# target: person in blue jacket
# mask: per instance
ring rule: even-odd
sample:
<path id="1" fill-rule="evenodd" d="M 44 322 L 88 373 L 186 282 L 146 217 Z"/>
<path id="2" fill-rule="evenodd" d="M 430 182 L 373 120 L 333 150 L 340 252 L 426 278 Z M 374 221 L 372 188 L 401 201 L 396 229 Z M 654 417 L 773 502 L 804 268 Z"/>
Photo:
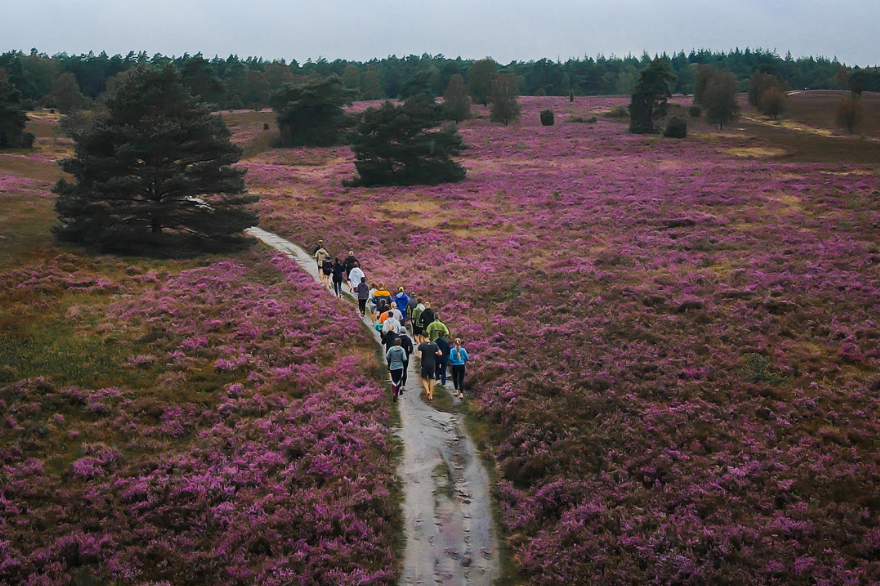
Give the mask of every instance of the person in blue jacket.
<path id="1" fill-rule="evenodd" d="M 455 338 L 454 342 L 454 346 L 450 348 L 449 359 L 452 370 L 452 378 L 456 397 L 463 398 L 464 384 L 463 384 L 465 373 L 465 365 L 470 359 L 466 350 L 461 344 L 461 338 Z"/>
<path id="2" fill-rule="evenodd" d="M 404 321 L 400 322 L 404 323 L 408 314 L 407 309 L 410 299 L 408 295 L 406 294 L 403 286 L 398 287 L 398 291 L 394 297 L 393 301 L 397 303 L 397 308 L 403 315 Z"/>

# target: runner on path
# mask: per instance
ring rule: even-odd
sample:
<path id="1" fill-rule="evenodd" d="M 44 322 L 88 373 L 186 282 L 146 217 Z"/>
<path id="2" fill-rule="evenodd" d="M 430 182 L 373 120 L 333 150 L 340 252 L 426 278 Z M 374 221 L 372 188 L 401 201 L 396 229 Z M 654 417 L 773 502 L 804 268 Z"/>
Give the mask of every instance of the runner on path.
<path id="1" fill-rule="evenodd" d="M 424 332 L 433 343 L 440 337 L 447 338 L 450 332 L 447 327 L 440 319 L 440 314 L 436 311 L 434 314 L 434 321 L 427 326 Z"/>
<path id="2" fill-rule="evenodd" d="M 425 341 L 423 334 L 424 328 L 422 321 L 422 315 L 425 308 L 425 304 L 419 303 L 412 309 L 411 317 L 411 323 L 416 344 L 419 344 Z"/>
<path id="3" fill-rule="evenodd" d="M 331 277 L 333 270 L 333 263 L 330 259 L 329 254 L 323 258 L 320 267 L 320 275 L 322 279 L 322 283 L 329 287 L 332 287 L 331 282 Z"/>
<path id="4" fill-rule="evenodd" d="M 357 295 L 359 312 L 362 317 L 364 317 L 366 313 L 366 309 L 370 294 L 370 290 L 369 286 L 366 282 L 366 279 L 362 277 L 355 290 Z"/>
<path id="5" fill-rule="evenodd" d="M 392 347 L 388 349 L 385 355 L 391 377 L 393 401 L 397 402 L 400 390 L 403 383 L 407 360 L 405 350 L 401 347 L 401 343 L 398 338 L 394 343 Z"/>
<path id="6" fill-rule="evenodd" d="M 313 256 L 316 254 L 319 249 L 324 248 L 324 241 L 321 239 L 319 239 L 317 245 L 314 247 L 312 252 Z"/>
<path id="7" fill-rule="evenodd" d="M 316 260 L 317 266 L 320 268 L 322 265 L 324 259 L 329 256 L 329 252 L 324 248 L 322 239 L 318 248 L 314 252 L 314 256 Z"/>
<path id="8" fill-rule="evenodd" d="M 374 299 L 376 303 L 377 308 L 381 306 L 383 299 L 388 306 L 392 301 L 391 293 L 385 287 L 383 283 L 378 283 L 377 290 L 374 294 Z"/>
<path id="9" fill-rule="evenodd" d="M 445 337 L 441 335 L 435 342 L 435 343 L 441 351 L 441 356 L 438 356 L 436 361 L 435 380 L 439 381 L 441 385 L 445 386 L 446 384 L 448 362 L 451 347 Z"/>
<path id="10" fill-rule="evenodd" d="M 347 273 L 349 286 L 352 292 L 352 294 L 365 277 L 365 275 L 358 262 L 355 262 L 351 268 L 347 269 Z"/>
<path id="11" fill-rule="evenodd" d="M 410 358 L 415 349 L 412 340 L 408 335 L 406 327 L 401 327 L 397 336 L 397 340 L 406 353 L 406 363 L 404 367 L 403 381 L 401 390 L 401 394 L 408 378 L 408 367 Z"/>
<path id="12" fill-rule="evenodd" d="M 344 266 L 337 257 L 334 262 L 332 269 L 332 280 L 334 293 L 338 296 L 342 296 L 342 285 L 344 278 L 345 268 Z"/>
<path id="13" fill-rule="evenodd" d="M 450 351 L 450 362 L 452 370 L 452 378 L 455 391 L 455 396 L 459 398 L 463 398 L 464 388 L 465 365 L 470 359 L 466 349 L 462 347 L 460 338 L 456 338 L 453 346 Z"/>
<path id="14" fill-rule="evenodd" d="M 407 308 L 410 301 L 410 297 L 406 294 L 403 286 L 400 286 L 394 298 L 394 301 L 398 310 L 402 313 L 403 321 L 400 323 L 405 323 L 406 318 L 407 314 Z"/>
<path id="15" fill-rule="evenodd" d="M 418 346 L 418 353 L 420 361 L 420 373 L 421 381 L 427 397 L 429 401 L 433 400 L 434 378 L 436 367 L 436 361 L 441 352 L 438 346 L 434 342 L 427 341 Z"/>
<path id="16" fill-rule="evenodd" d="M 422 313 L 422 326 L 423 330 L 427 328 L 435 319 L 435 312 L 432 308 L 430 302 L 425 302 L 424 305 L 425 308 Z"/>
<path id="17" fill-rule="evenodd" d="M 343 263 L 347 272 L 349 272 L 353 267 L 358 265 L 359 263 L 358 259 L 354 255 L 353 251 L 349 251 L 348 256 L 344 259 Z"/>

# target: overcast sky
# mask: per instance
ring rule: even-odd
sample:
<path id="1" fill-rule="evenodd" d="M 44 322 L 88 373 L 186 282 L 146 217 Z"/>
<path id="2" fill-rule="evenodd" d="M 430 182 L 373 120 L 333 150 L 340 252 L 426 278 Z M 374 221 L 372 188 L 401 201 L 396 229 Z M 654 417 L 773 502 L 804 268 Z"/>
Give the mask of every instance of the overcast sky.
<path id="1" fill-rule="evenodd" d="M 301 61 L 319 58 L 360 60 L 425 53 L 467 58 L 493 57 L 498 61 L 577 58 L 585 56 L 669 53 L 705 48 L 717 51 L 761 47 L 783 55 L 836 57 L 845 64 L 865 66 L 880 65 L 880 0 L 746 0 L 719 2 L 712 0 L 681 0 L 674 2 L 639 0 L 413 0 L 392 2 L 388 0 L 245 0 L 40 0 L 36 2 L 0 0 L 0 52 L 15 50 L 78 54 L 90 51 L 125 54 L 131 51 L 175 55 L 203 53 L 206 57 L 236 55 Z"/>

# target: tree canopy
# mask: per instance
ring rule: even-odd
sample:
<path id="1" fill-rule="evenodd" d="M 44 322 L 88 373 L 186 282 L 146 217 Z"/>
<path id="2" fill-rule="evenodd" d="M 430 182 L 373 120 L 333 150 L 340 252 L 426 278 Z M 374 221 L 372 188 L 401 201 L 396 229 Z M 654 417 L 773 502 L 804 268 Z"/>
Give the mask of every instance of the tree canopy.
<path id="1" fill-rule="evenodd" d="M 521 111 L 519 100 L 518 84 L 516 78 L 510 73 L 505 72 L 498 75 L 491 81 L 491 89 L 489 97 L 490 107 L 490 120 L 493 122 L 500 122 L 505 125 L 519 119 Z"/>
<path id="2" fill-rule="evenodd" d="M 355 164 L 359 177 L 349 184 L 361 186 L 386 185 L 434 184 L 459 181 L 465 178 L 466 170 L 450 157 L 460 155 L 465 146 L 453 123 L 449 123 L 438 129 L 443 121 L 443 108 L 424 95 L 417 95 L 398 106 L 386 100 L 379 108 L 367 108 L 352 135 L 351 147 L 355 154 Z"/>
<path id="3" fill-rule="evenodd" d="M 591 95 L 631 93 L 641 70 L 650 66 L 652 59 L 648 54 L 623 56 L 585 56 L 564 61 L 541 59 L 498 64 L 490 58 L 471 60 L 426 54 L 388 57 L 366 61 L 316 59 L 303 62 L 278 60 L 269 62 L 260 57 L 218 56 L 206 60 L 201 54 L 169 57 L 158 54 L 150 56 L 144 52 L 110 56 L 105 53 L 73 55 L 62 53 L 50 56 L 32 49 L 30 54 L 15 50 L 0 54 L 0 68 L 5 68 L 11 81 L 22 94 L 22 101 L 45 102 L 57 77 L 65 73 L 73 74 L 84 98 L 94 99 L 107 90 L 107 79 L 142 64 L 164 65 L 171 64 L 186 73 L 185 78 L 194 93 L 224 109 L 241 107 L 245 104 L 244 88 L 249 72 L 263 72 L 273 92 L 293 82 L 300 84 L 314 78 L 324 78 L 334 75 L 345 76 L 345 86 L 357 91 L 360 76 L 360 100 L 398 97 L 411 79 L 429 88 L 433 97 L 440 96 L 454 74 L 464 75 L 475 102 L 487 105 L 491 81 L 502 66 L 518 78 L 521 95 Z M 880 88 L 878 68 L 850 68 L 834 59 L 819 57 L 793 58 L 762 49 L 744 49 L 716 53 L 705 49 L 654 56 L 667 62 L 677 78 L 670 89 L 677 94 L 697 92 L 695 75 L 699 66 L 730 70 L 738 80 L 748 80 L 756 70 L 772 73 L 794 88 L 830 89 L 836 87 L 870 91 Z"/>
<path id="4" fill-rule="evenodd" d="M 452 77 L 444 94 L 444 100 L 443 105 L 447 118 L 460 122 L 471 118 L 471 100 L 463 78 L 459 73 Z"/>
<path id="5" fill-rule="evenodd" d="M 21 94 L 12 84 L 8 82 L 4 71 L 0 68 L 0 148 L 29 148 L 33 145 L 34 135 L 25 131 L 27 116 L 21 108 Z"/>
<path id="6" fill-rule="evenodd" d="M 629 108 L 630 114 L 630 132 L 637 134 L 654 133 L 660 131 L 654 125 L 654 118 L 666 115 L 667 97 L 671 96 L 670 85 L 676 79 L 667 62 L 661 59 L 654 59 L 649 67 L 641 72 L 640 77 L 632 94 Z"/>
<path id="7" fill-rule="evenodd" d="M 731 72 L 727 71 L 713 71 L 707 83 L 703 96 L 702 102 L 705 107 L 707 121 L 720 126 L 723 130 L 724 124 L 731 122 L 739 116 L 740 111 L 739 98 L 739 85 Z"/>
<path id="8" fill-rule="evenodd" d="M 475 61 L 467 71 L 467 84 L 472 96 L 474 100 L 484 105 L 488 105 L 491 91 L 491 85 L 496 75 L 496 69 L 498 64 L 491 58 L 486 58 Z"/>
<path id="9" fill-rule="evenodd" d="M 343 107 L 352 103 L 355 92 L 345 87 L 340 77 L 334 75 L 324 79 L 314 79 L 302 84 L 292 84 L 273 94 L 270 102 L 277 115 L 277 121 L 280 131 L 280 143 L 282 147 L 301 146 L 331 146 L 340 143 L 344 137 L 344 131 L 349 123 Z"/>
<path id="10" fill-rule="evenodd" d="M 123 78 L 107 101 L 106 113 L 97 117 L 94 123 L 73 131 L 76 156 L 60 161 L 62 169 L 75 178 L 74 183 L 61 179 L 52 190 L 58 195 L 55 206 L 60 222 L 53 230 L 60 239 L 112 250 L 136 250 L 145 245 L 163 245 L 189 237 L 199 240 L 231 242 L 246 228 L 256 225 L 259 219 L 250 206 L 260 198 L 245 194 L 244 170 L 231 166 L 240 159 L 241 149 L 229 141 L 231 134 L 221 118 L 211 113 L 207 105 L 196 99 L 183 85 L 179 72 L 173 67 L 141 66 Z"/>

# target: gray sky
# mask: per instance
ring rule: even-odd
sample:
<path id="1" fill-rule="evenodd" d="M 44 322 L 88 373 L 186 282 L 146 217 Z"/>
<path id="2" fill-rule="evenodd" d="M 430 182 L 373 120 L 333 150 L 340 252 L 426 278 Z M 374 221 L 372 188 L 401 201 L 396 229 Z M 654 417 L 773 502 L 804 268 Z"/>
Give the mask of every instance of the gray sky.
<path id="1" fill-rule="evenodd" d="M 79 54 L 90 51 L 125 54 L 130 51 L 174 55 L 202 53 L 209 58 L 218 55 L 261 56 L 267 59 L 339 58 L 357 60 L 426 53 L 465 58 L 493 57 L 499 62 L 591 56 L 673 52 L 704 48 L 720 51 L 749 47 L 775 50 L 779 55 L 836 57 L 846 65 L 880 65 L 880 0 L 745 0 L 721 2 L 710 0 L 680 0 L 676 3 L 641 0 L 497 0 L 413 0 L 392 2 L 388 0 L 317 0 L 310 2 L 271 0 L 59 0 L 0 0 L 0 52 L 34 47 L 43 52 Z"/>

